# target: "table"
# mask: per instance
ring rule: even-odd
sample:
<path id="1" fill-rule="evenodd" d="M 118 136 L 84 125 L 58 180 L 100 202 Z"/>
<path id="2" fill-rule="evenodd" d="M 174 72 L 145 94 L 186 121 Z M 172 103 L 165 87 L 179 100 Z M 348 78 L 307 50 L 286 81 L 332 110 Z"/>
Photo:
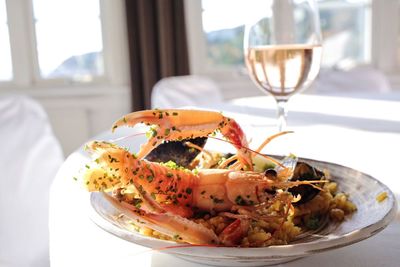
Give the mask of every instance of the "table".
<path id="1" fill-rule="evenodd" d="M 266 148 L 266 152 L 280 154 L 294 153 L 299 156 L 334 162 L 357 169 L 372 175 L 390 187 L 399 201 L 400 191 L 400 178 L 398 173 L 400 144 L 400 102 L 387 99 L 372 100 L 368 99 L 352 99 L 341 97 L 300 95 L 291 99 L 288 126 L 295 130 L 295 134 L 285 136 L 275 140 Z M 125 266 L 201 266 L 124 241 L 107 233 L 96 226 L 88 217 L 89 209 L 88 193 L 81 189 L 72 178 L 77 172 L 77 166 L 86 160 L 86 154 L 79 148 L 75 153 L 69 156 L 59 171 L 51 189 L 50 200 L 50 258 L 52 266 Z M 287 264 L 284 266 L 320 266 L 322 262 L 327 266 L 398 266 L 400 247 L 400 214 L 398 213 L 395 221 L 380 233 L 369 239 L 350 246 L 311 256 Z M 223 103 L 209 107 L 215 110 L 220 110 L 237 120 L 252 139 L 251 144 L 255 147 L 267 136 L 275 133 L 275 108 L 272 97 L 257 97 L 240 99 L 229 103 Z M 95 139 L 108 140 L 142 131 L 143 129 L 123 128 L 115 135 L 103 133 Z M 126 146 L 137 150 L 138 143 L 144 141 L 142 136 L 124 140 Z M 210 147 L 217 144 L 210 142 Z"/>

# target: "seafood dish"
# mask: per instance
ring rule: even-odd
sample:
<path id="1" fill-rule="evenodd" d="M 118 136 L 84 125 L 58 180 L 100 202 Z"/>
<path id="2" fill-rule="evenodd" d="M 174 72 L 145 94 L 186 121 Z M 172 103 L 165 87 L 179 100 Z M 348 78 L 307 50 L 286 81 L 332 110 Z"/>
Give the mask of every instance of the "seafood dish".
<path id="1" fill-rule="evenodd" d="M 112 128 L 113 131 L 122 126 L 133 127 L 138 124 L 146 124 L 149 128 L 146 134 L 147 140 L 136 153 L 109 141 L 90 141 L 85 147 L 93 160 L 83 168 L 80 179 L 87 191 L 94 192 L 102 192 L 107 200 L 123 212 L 120 216 L 129 219 L 132 230 L 151 237 L 199 246 L 262 247 L 289 244 L 303 233 L 317 229 L 330 222 L 338 223 L 344 220 L 357 209 L 347 194 L 340 192 L 338 184 L 329 179 L 329 173 L 300 160 L 294 154 L 283 157 L 272 157 L 261 152 L 267 144 L 276 138 L 292 132 L 281 132 L 266 138 L 258 148 L 252 149 L 243 130 L 235 120 L 213 111 L 170 109 L 172 110 L 147 110 L 130 113 L 116 121 Z M 208 151 L 203 147 L 210 138 L 230 143 L 237 151 L 231 155 L 220 151 Z"/>

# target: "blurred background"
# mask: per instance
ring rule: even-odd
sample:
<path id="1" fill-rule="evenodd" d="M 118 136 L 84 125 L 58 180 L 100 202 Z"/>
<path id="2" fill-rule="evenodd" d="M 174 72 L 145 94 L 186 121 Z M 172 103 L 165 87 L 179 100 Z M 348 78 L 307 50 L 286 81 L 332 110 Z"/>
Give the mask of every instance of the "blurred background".
<path id="1" fill-rule="evenodd" d="M 245 21 L 255 15 L 247 6 L 265 0 L 32 0 L 0 0 L 0 135 L 4 144 L 0 152 L 0 166 L 2 170 L 0 183 L 0 266 L 48 266 L 47 229 L 48 189 L 58 168 L 67 156 L 92 137 L 110 128 L 113 121 L 128 112 L 153 107 L 206 104 L 214 101 L 230 101 L 242 97 L 264 95 L 249 79 L 243 61 L 243 33 Z M 304 94 L 313 94 L 378 99 L 386 94 L 396 95 L 400 90 L 400 0 L 318 0 L 323 39 L 323 53 L 322 66 L 318 79 Z"/>
<path id="2" fill-rule="evenodd" d="M 211 78 L 217 85 L 224 99 L 263 94 L 250 82 L 244 67 L 242 45 L 244 22 L 253 14 L 245 7 L 250 3 L 264 0 L 216 0 L 154 1 L 90 0 L 0 0 L 0 83 L 0 94 L 23 94 L 34 98 L 44 106 L 56 135 L 66 156 L 91 136 L 108 128 L 111 122 L 123 113 L 150 106 L 152 88 L 157 81 L 168 76 L 187 75 L 201 75 Z M 319 78 L 312 88 L 304 92 L 310 94 L 344 94 L 357 91 L 376 93 L 383 93 L 400 88 L 400 29 L 399 12 L 400 2 L 396 0 L 318 0 L 324 41 L 323 62 Z"/>

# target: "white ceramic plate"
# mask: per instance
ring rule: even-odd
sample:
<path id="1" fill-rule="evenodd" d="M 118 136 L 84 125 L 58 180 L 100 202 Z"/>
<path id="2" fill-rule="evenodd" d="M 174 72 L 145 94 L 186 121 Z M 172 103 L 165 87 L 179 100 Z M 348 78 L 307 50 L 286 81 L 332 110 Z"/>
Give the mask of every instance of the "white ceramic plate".
<path id="1" fill-rule="evenodd" d="M 103 229 L 125 240 L 151 248 L 156 249 L 174 246 L 179 247 L 162 250 L 162 252 L 169 253 L 187 260 L 204 264 L 224 266 L 261 266 L 275 264 L 289 261 L 312 254 L 346 246 L 367 238 L 384 229 L 395 217 L 397 206 L 393 193 L 383 184 L 374 178 L 368 175 L 350 168 L 331 163 L 307 159 L 301 159 L 322 170 L 329 170 L 332 180 L 338 182 L 340 191 L 348 193 L 352 202 L 356 204 L 358 210 L 343 222 L 339 224 L 327 224 L 316 232 L 301 237 L 289 245 L 273 246 L 264 248 L 200 247 L 181 247 L 172 241 L 164 241 L 144 236 L 136 232 L 130 231 L 126 221 L 117 217 L 122 213 L 103 197 L 102 193 L 91 193 L 91 205 L 93 209 L 91 213 L 92 220 Z M 388 197 L 382 202 L 376 202 L 376 196 L 383 192 L 387 192 Z"/>

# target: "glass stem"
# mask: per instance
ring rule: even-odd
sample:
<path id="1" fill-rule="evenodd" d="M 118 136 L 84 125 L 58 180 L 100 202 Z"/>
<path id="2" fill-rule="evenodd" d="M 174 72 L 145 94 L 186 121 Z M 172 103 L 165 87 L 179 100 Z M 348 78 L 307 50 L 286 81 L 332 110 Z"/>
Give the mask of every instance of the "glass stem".
<path id="1" fill-rule="evenodd" d="M 277 108 L 278 124 L 278 131 L 280 132 L 286 129 L 287 121 L 287 100 L 283 99 L 278 99 L 276 100 L 277 104 Z"/>

